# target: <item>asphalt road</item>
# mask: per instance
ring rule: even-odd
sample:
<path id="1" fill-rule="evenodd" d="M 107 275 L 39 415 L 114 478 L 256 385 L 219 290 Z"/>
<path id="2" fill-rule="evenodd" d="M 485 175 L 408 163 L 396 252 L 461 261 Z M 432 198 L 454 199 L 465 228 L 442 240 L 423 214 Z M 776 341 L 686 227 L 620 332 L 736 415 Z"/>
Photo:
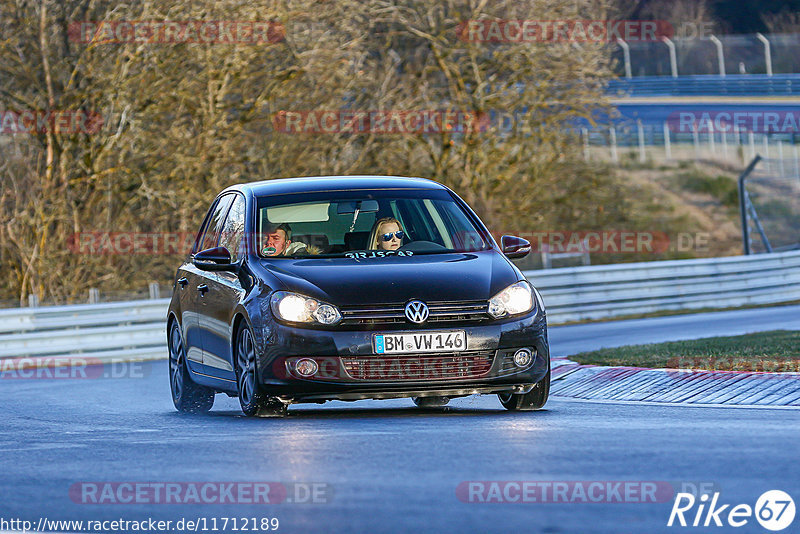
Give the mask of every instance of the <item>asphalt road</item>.
<path id="1" fill-rule="evenodd" d="M 797 465 L 797 442 L 800 437 L 800 410 L 671 407 L 586 403 L 552 398 L 545 411 L 515 414 L 504 411 L 495 397 L 456 399 L 446 411 L 420 411 L 409 400 L 371 401 L 294 406 L 285 419 L 247 419 L 241 416 L 236 401 L 219 395 L 213 412 L 205 416 L 181 416 L 173 410 L 169 397 L 166 362 L 133 365 L 129 377 L 76 380 L 2 380 L 0 387 L 0 491 L 0 531 L 4 519 L 84 520 L 205 519 L 210 532 L 215 517 L 219 528 L 225 518 L 279 518 L 279 532 L 545 532 L 549 533 L 710 531 L 765 532 L 752 517 L 744 528 L 667 528 L 674 492 L 704 483 L 720 492 L 719 503 L 753 505 L 764 491 L 781 488 L 800 502 L 800 469 Z M 139 482 L 277 482 L 288 488 L 290 501 L 305 496 L 304 488 L 319 484 L 316 503 L 230 504 L 81 504 L 80 494 L 70 495 L 70 488 L 82 483 Z M 691 316 L 554 328 L 550 338 L 555 352 L 561 354 L 634 339 L 691 336 L 696 332 L 717 333 L 725 323 L 734 331 L 751 329 L 760 316 L 762 325 L 791 324 L 791 308 L 771 308 L 743 315 L 703 317 L 706 327 L 690 328 L 699 318 Z M 657 502 L 580 502 L 579 494 L 559 503 L 465 503 L 458 485 L 472 481 L 586 481 L 616 482 L 657 483 Z M 800 519 L 796 519 L 787 532 L 797 531 Z M 489 496 L 489 485 L 476 495 Z"/>

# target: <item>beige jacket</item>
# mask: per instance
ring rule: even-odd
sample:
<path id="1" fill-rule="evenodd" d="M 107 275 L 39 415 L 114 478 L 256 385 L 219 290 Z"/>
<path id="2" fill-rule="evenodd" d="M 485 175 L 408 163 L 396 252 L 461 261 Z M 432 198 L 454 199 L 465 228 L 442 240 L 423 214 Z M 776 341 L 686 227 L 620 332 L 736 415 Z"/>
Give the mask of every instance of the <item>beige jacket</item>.
<path id="1" fill-rule="evenodd" d="M 293 242 L 284 250 L 283 255 L 288 256 L 294 255 L 303 250 L 305 250 L 308 254 L 312 255 L 316 255 L 321 253 L 321 249 L 313 245 L 308 245 L 302 242 Z"/>

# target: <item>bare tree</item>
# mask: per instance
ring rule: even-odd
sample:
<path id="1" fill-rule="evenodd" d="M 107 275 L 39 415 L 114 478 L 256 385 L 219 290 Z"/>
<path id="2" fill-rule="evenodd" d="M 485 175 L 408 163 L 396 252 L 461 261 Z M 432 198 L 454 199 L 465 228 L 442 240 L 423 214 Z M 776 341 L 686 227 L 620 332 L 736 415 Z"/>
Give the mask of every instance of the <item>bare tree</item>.
<path id="1" fill-rule="evenodd" d="M 582 161 L 573 131 L 607 108 L 604 83 L 611 76 L 609 54 L 604 43 L 566 42 L 481 42 L 464 39 L 458 30 L 465 22 L 502 19 L 560 20 L 608 17 L 602 1 L 420 0 L 284 0 L 243 2 L 181 1 L 0 0 L 0 13 L 5 23 L 0 29 L 0 104 L 4 109 L 75 110 L 101 113 L 105 122 L 98 133 L 41 131 L 11 137 L 0 167 L 3 186 L 0 201 L 0 294 L 25 300 L 30 293 L 57 303 L 83 298 L 91 286 L 107 291 L 143 288 L 150 280 L 169 282 L 177 256 L 124 254 L 108 255 L 76 254 L 70 240 L 85 232 L 191 233 L 197 229 L 213 195 L 231 183 L 288 176 L 362 173 L 428 176 L 454 187 L 495 227 L 525 229 L 570 225 L 591 228 L 628 220 L 620 186 L 608 167 L 590 168 Z M 289 134 L 274 126 L 281 111 L 449 110 L 487 119 L 480 128 L 388 135 L 374 131 Z M 268 21 L 286 32 L 269 43 L 133 42 L 74 39 L 70 22 L 105 21 Z"/>

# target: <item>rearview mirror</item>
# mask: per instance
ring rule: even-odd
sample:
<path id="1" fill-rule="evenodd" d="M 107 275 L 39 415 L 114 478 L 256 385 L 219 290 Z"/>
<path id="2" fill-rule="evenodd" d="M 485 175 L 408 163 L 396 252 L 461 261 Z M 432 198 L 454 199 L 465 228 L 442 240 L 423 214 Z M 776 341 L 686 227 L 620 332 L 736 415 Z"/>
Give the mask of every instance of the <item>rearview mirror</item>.
<path id="1" fill-rule="evenodd" d="M 356 209 L 361 213 L 379 212 L 379 203 L 375 200 L 364 200 L 362 201 L 351 201 L 339 203 L 337 207 L 337 214 L 340 215 L 355 213 Z"/>
<path id="2" fill-rule="evenodd" d="M 193 259 L 193 263 L 198 269 L 206 271 L 235 271 L 238 265 L 231 263 L 231 256 L 229 251 L 224 247 L 216 247 L 201 251 L 194 255 Z"/>
<path id="3" fill-rule="evenodd" d="M 528 255 L 531 250 L 531 245 L 529 241 L 519 237 L 507 235 L 503 235 L 501 239 L 501 244 L 502 252 L 510 259 L 519 259 Z"/>

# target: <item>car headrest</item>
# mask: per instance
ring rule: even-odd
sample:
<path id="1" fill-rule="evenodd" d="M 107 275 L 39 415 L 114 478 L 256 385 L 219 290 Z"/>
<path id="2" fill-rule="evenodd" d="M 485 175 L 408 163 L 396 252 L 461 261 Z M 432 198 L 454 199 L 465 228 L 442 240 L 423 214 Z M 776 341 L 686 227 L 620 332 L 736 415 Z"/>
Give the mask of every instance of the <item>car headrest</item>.
<path id="1" fill-rule="evenodd" d="M 329 241 L 327 235 L 323 234 L 297 234 L 292 236 L 292 242 L 301 242 L 321 249 L 323 254 L 324 253 L 328 252 L 329 246 Z"/>
<path id="2" fill-rule="evenodd" d="M 358 232 L 351 232 L 345 233 L 344 238 L 345 248 L 348 250 L 365 250 L 367 249 L 370 232 L 368 231 L 362 231 Z"/>

